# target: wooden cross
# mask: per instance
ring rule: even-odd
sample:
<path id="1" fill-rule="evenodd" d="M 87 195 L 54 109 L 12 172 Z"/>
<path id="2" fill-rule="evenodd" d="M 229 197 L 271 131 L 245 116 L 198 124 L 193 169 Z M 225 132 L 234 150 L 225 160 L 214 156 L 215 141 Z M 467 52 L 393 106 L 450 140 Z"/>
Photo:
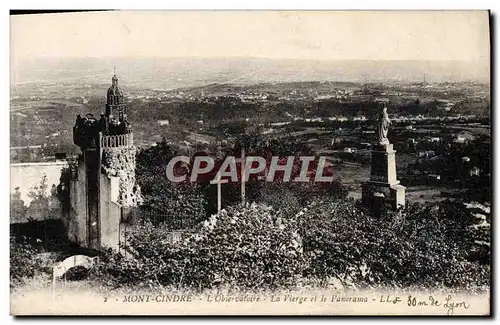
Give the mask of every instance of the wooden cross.
<path id="1" fill-rule="evenodd" d="M 246 178 L 245 169 L 246 169 L 245 162 L 245 149 L 243 148 L 241 148 L 241 157 L 235 160 L 236 162 L 240 162 L 241 164 L 241 199 L 243 206 L 245 203 L 245 196 L 246 189 L 245 185 L 246 181 L 245 176 Z"/>
<path id="2" fill-rule="evenodd" d="M 229 182 L 229 180 L 227 179 L 221 179 L 220 177 L 210 181 L 210 184 L 217 184 L 217 212 L 219 213 L 221 210 L 221 184 L 224 184 Z"/>

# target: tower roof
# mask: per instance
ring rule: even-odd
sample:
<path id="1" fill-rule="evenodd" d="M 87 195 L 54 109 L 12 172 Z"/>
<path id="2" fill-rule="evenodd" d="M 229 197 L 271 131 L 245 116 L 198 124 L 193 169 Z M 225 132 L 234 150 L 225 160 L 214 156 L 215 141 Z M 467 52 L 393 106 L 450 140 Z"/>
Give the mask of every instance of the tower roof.
<path id="1" fill-rule="evenodd" d="M 108 88 L 108 92 L 107 93 L 108 97 L 111 96 L 123 96 L 123 92 L 121 88 L 118 85 L 118 78 L 115 73 L 112 78 L 112 84 L 110 88 Z"/>

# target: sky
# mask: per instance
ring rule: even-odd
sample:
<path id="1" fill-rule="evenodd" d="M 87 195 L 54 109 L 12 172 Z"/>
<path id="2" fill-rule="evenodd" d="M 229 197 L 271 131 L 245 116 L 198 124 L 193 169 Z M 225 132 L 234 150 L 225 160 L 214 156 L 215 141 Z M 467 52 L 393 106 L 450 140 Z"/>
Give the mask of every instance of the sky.
<path id="1" fill-rule="evenodd" d="M 11 58 L 18 59 L 44 58 L 119 57 L 250 57 L 278 59 L 351 60 L 423 60 L 476 62 L 489 65 L 489 24 L 487 11 L 264 11 L 121 11 L 113 12 L 48 14 L 11 16 Z"/>

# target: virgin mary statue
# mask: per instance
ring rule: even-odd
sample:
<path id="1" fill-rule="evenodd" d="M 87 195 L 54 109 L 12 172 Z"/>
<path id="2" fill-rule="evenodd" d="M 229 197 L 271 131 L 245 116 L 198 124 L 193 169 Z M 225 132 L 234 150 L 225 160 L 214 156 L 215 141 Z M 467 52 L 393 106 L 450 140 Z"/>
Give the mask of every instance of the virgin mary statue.
<path id="1" fill-rule="evenodd" d="M 378 140 L 380 144 L 389 144 L 389 141 L 387 137 L 388 132 L 388 128 L 391 123 L 390 119 L 389 119 L 387 111 L 387 107 L 384 107 L 380 114 L 377 126 L 377 132 Z"/>

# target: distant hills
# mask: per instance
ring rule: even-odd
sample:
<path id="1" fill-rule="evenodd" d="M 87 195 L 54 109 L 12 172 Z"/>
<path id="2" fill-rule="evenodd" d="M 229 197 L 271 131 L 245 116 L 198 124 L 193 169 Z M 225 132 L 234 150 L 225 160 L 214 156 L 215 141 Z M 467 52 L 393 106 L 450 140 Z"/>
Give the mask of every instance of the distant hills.
<path id="1" fill-rule="evenodd" d="M 425 79 L 429 82 L 450 82 L 472 81 L 489 82 L 489 67 L 482 67 L 471 63 L 451 61 L 347 61 L 283 60 L 250 58 L 113 58 L 49 59 L 18 60 L 11 57 L 11 85 L 33 83 L 64 83 L 109 84 L 115 66 L 121 82 L 128 87 L 155 89 L 170 89 L 199 86 L 218 83 L 244 84 L 310 81 L 358 82 L 419 82 Z"/>

